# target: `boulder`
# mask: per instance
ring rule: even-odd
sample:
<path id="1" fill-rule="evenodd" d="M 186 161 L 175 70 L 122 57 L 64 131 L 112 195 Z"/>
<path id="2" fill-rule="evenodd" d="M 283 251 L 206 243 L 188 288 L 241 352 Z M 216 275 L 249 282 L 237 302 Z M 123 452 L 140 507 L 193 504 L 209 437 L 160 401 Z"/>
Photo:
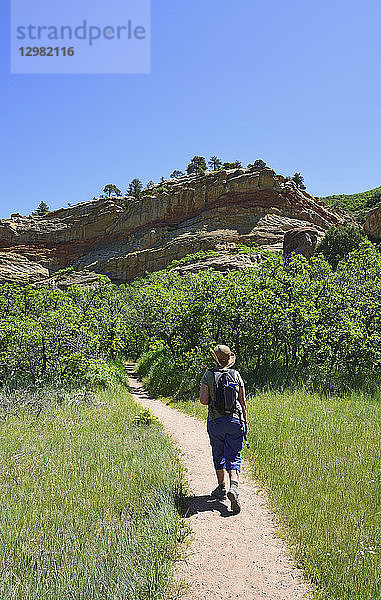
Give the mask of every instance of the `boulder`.
<path id="1" fill-rule="evenodd" d="M 309 227 L 296 227 L 298 228 L 291 229 L 286 232 L 284 236 L 283 247 L 283 256 L 285 260 L 289 259 L 291 254 L 300 254 L 309 259 L 314 254 L 319 238 L 319 232 L 317 229 Z"/>

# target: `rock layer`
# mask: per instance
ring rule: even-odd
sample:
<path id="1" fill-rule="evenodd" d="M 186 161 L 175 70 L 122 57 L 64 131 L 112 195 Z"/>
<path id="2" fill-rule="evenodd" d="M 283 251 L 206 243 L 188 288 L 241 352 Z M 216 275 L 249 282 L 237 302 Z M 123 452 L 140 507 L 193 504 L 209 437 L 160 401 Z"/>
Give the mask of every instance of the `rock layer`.
<path id="1" fill-rule="evenodd" d="M 0 283 L 10 283 L 31 284 L 49 277 L 49 270 L 39 264 L 39 263 L 31 261 L 26 257 L 14 252 L 0 252 Z"/>
<path id="2" fill-rule="evenodd" d="M 171 269 L 171 272 L 176 272 L 181 275 L 191 274 L 195 274 L 208 269 L 212 269 L 224 273 L 231 271 L 244 270 L 248 268 L 256 268 L 262 260 L 261 254 L 234 254 L 226 251 L 214 256 L 207 256 L 183 265 L 177 266 Z"/>
<path id="3" fill-rule="evenodd" d="M 73 266 L 75 270 L 85 270 L 105 274 L 116 282 L 130 281 L 151 271 L 166 267 L 171 261 L 201 250 L 224 249 L 227 245 L 233 247 L 238 243 L 255 244 L 276 250 L 281 250 L 285 231 L 301 227 L 314 227 L 320 240 L 328 227 L 342 223 L 343 219 L 327 206 L 270 169 L 254 171 L 240 169 L 208 173 L 204 176 L 190 176 L 165 181 L 139 200 L 128 198 L 97 199 L 53 212 L 43 217 L 13 215 L 11 219 L 0 221 L 0 245 L 3 255 L 16 254 L 35 264 L 37 269 L 49 269 L 49 273 L 68 266 Z M 41 278 L 46 277 L 41 270 Z"/>
<path id="4" fill-rule="evenodd" d="M 378 206 L 369 213 L 364 226 L 364 232 L 371 238 L 377 240 L 381 240 L 381 202 Z"/>

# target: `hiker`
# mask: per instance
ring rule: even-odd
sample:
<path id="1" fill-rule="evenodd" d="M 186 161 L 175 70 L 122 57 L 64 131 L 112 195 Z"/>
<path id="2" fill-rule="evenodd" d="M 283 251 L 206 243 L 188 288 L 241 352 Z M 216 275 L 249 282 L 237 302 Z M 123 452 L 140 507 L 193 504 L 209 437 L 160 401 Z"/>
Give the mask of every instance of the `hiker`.
<path id="1" fill-rule="evenodd" d="M 241 453 L 244 437 L 247 433 L 247 419 L 244 383 L 240 374 L 232 368 L 236 360 L 235 354 L 225 345 L 218 345 L 213 349 L 209 349 L 216 366 L 206 371 L 201 379 L 200 396 L 200 403 L 208 406 L 208 417 L 207 430 L 209 435 L 214 465 L 216 471 L 218 486 L 211 492 L 211 496 L 216 499 L 223 500 L 229 499 L 231 503 L 231 508 L 234 513 L 239 513 L 241 509 L 238 497 L 238 487 L 241 464 Z M 225 470 L 229 473 L 230 483 L 229 492 L 226 491 L 225 478 Z"/>

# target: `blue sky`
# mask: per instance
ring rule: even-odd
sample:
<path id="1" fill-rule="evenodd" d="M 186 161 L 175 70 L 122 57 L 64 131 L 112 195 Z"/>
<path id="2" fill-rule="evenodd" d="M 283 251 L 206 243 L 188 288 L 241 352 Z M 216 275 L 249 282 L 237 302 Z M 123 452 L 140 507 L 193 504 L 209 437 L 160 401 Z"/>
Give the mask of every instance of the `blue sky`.
<path id="1" fill-rule="evenodd" d="M 9 6 L 3 2 L 0 9 L 0 51 L 1 203 L 0 217 L 7 217 L 12 212 L 28 214 L 43 200 L 53 209 L 89 199 L 100 193 L 106 183 L 116 183 L 124 192 L 132 178 L 157 181 L 177 169 L 183 169 L 195 154 L 220 156 L 224 160 L 240 160 L 245 164 L 261 157 L 278 172 L 284 174 L 303 173 L 308 191 L 314 194 L 353 193 L 380 186 L 381 80 L 380 73 L 381 3 L 377 0 L 297 0 L 243 0 L 235 3 L 225 0 L 195 0 L 191 2 L 152 0 L 152 66 L 150 75 L 11 75 L 9 65 Z"/>

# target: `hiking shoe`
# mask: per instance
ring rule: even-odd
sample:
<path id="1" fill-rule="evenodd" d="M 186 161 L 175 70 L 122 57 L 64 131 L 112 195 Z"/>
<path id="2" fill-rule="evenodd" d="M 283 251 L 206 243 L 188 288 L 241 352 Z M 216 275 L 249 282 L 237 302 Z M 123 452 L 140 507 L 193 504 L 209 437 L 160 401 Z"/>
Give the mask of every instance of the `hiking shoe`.
<path id="1" fill-rule="evenodd" d="M 234 514 L 238 514 L 241 510 L 241 506 L 238 499 L 238 493 L 235 487 L 231 487 L 227 494 L 227 498 L 230 500 L 231 504 L 231 509 Z"/>
<path id="2" fill-rule="evenodd" d="M 210 493 L 211 497 L 220 500 L 226 500 L 227 498 L 226 488 L 219 485 Z"/>

